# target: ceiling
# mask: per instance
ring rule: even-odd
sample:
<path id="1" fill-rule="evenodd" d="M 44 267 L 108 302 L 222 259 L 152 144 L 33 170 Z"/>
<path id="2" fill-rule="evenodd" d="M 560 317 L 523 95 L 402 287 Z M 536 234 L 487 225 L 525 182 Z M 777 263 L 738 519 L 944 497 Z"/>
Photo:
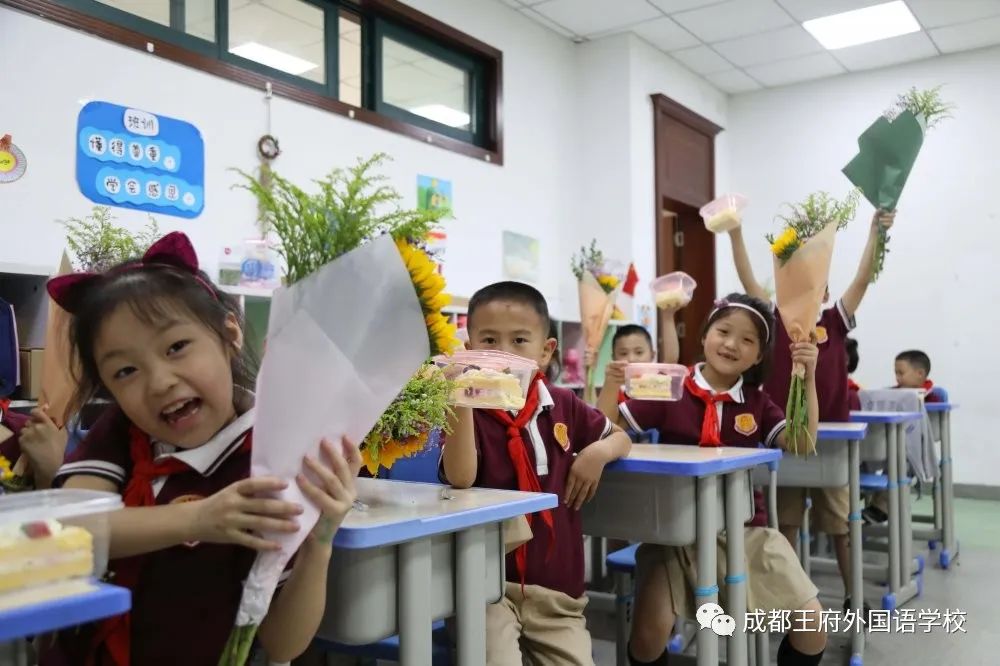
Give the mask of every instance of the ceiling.
<path id="1" fill-rule="evenodd" d="M 1000 44 L 1000 0 L 904 0 L 922 27 L 919 32 L 828 52 L 800 25 L 803 21 L 876 4 L 887 0 L 499 0 L 524 15 L 563 36 L 580 42 L 629 31 L 635 34 L 725 92 L 733 94 L 881 67 Z"/>

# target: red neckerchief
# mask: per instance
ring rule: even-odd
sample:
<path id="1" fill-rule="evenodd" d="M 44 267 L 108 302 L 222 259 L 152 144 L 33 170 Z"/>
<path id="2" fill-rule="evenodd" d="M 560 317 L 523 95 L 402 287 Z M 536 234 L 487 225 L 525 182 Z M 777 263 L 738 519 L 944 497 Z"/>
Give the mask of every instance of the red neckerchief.
<path id="1" fill-rule="evenodd" d="M 857 392 L 861 390 L 861 388 L 850 376 L 847 380 L 847 384 L 849 391 Z"/>
<path id="2" fill-rule="evenodd" d="M 627 401 L 627 396 L 625 392 L 624 388 L 620 388 L 618 392 L 618 403 L 621 404 Z"/>
<path id="3" fill-rule="evenodd" d="M 534 416 L 539 404 L 538 386 L 542 377 L 539 373 L 533 379 L 529 388 L 524 407 L 519 411 L 516 418 L 512 418 L 507 411 L 494 409 L 485 411 L 507 427 L 507 452 L 514 466 L 520 491 L 531 492 L 542 492 L 540 482 L 527 453 L 527 448 L 522 433 Z M 523 544 L 515 550 L 515 561 L 521 577 L 523 586 L 526 573 L 527 544 Z M 549 555 L 553 550 L 555 539 L 554 521 L 551 510 L 539 512 L 550 533 L 549 548 Z M 528 514 L 526 518 L 530 527 L 533 522 L 533 514 Z"/>
<path id="4" fill-rule="evenodd" d="M 934 386 L 933 382 L 930 380 L 925 380 L 921 388 L 928 393 L 931 392 Z M 897 384 L 895 388 L 902 388 Z"/>
<path id="5" fill-rule="evenodd" d="M 704 413 L 699 441 L 700 446 L 718 447 L 723 445 L 720 436 L 721 430 L 718 413 L 715 404 L 733 402 L 733 397 L 728 393 L 714 393 L 699 386 L 694 378 L 695 371 L 693 367 L 684 380 L 684 389 L 701 400 L 705 405 Z"/>
<path id="6" fill-rule="evenodd" d="M 153 445 L 148 435 L 133 425 L 129 430 L 132 474 L 122 496 L 125 507 L 148 507 L 156 504 L 152 483 L 155 479 L 192 470 L 187 464 L 173 457 L 167 457 L 157 461 L 153 459 Z M 116 666 L 129 666 L 131 630 L 130 612 L 102 621 L 99 625 L 88 655 L 87 666 L 110 663 Z M 116 560 L 114 583 L 133 592 L 138 584 L 144 556 L 139 555 Z M 252 433 L 248 433 L 239 452 L 250 451 Z"/>

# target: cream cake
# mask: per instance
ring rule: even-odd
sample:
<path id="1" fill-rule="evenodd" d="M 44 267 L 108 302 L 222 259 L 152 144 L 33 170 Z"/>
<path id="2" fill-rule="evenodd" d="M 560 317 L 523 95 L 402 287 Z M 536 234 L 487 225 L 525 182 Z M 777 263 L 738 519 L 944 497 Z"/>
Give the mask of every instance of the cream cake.
<path id="1" fill-rule="evenodd" d="M 681 289 L 661 292 L 655 294 L 655 303 L 658 308 L 663 309 L 676 309 L 686 305 L 687 296 Z"/>
<path id="2" fill-rule="evenodd" d="M 495 370 L 470 367 L 453 381 L 452 402 L 463 406 L 512 410 L 522 409 L 525 403 L 520 381 L 515 375 Z"/>
<path id="3" fill-rule="evenodd" d="M 740 225 L 741 219 L 739 212 L 732 208 L 727 208 L 722 211 L 710 217 L 705 223 L 706 228 L 713 233 L 717 233 L 726 232 Z"/>
<path id="4" fill-rule="evenodd" d="M 46 520 L 0 526 L 0 593 L 57 581 L 87 576 L 92 573 L 94 564 L 92 535 L 86 530 L 75 526 L 65 526 L 54 520 Z"/>
<path id="5" fill-rule="evenodd" d="M 630 379 L 628 393 L 630 397 L 638 399 L 672 400 L 672 389 L 673 377 L 667 375 L 655 373 L 647 373 Z"/>

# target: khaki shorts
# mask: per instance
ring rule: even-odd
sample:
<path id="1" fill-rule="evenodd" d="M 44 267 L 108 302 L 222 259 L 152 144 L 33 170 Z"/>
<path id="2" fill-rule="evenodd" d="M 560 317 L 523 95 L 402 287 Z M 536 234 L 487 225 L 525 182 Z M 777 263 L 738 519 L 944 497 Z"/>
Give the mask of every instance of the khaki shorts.
<path id="1" fill-rule="evenodd" d="M 801 527 L 805 508 L 805 497 L 807 489 L 812 502 L 810 513 L 810 525 L 812 530 L 835 536 L 848 535 L 848 518 L 850 510 L 849 497 L 849 488 L 813 488 L 809 489 L 785 487 L 779 487 L 777 494 L 777 507 L 779 526 L 783 528 L 788 527 Z"/>
<path id="2" fill-rule="evenodd" d="M 806 604 L 817 596 L 818 590 L 806 574 L 787 540 L 776 529 L 754 527 L 744 529 L 747 581 L 747 609 L 764 611 L 783 610 L 793 611 L 805 608 Z M 637 551 L 637 578 L 640 582 L 648 567 L 665 566 L 667 570 L 671 604 L 675 615 L 683 618 L 694 619 L 698 604 L 693 596 L 696 583 L 696 550 L 693 546 L 679 547 L 644 544 Z M 720 534 L 718 541 L 717 564 L 717 581 L 723 581 L 726 575 L 726 538 Z M 724 584 L 719 584 L 719 603 L 725 608 L 727 604 Z"/>
<path id="3" fill-rule="evenodd" d="M 521 666 L 526 663 L 535 666 L 594 666 L 591 640 L 583 613 L 588 601 L 586 596 L 575 599 L 561 592 L 534 585 L 524 585 L 524 594 L 520 584 L 506 583 L 505 597 L 497 603 L 486 607 L 486 666 Z"/>

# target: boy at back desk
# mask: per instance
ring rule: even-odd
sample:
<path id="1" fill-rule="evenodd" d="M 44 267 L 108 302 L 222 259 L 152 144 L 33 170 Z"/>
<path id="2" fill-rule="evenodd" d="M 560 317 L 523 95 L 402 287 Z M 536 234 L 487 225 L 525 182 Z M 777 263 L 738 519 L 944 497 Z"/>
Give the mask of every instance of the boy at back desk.
<path id="1" fill-rule="evenodd" d="M 907 350 L 898 354 L 895 360 L 894 369 L 896 380 L 895 388 L 906 389 L 916 389 L 925 391 L 924 402 L 929 403 L 941 402 L 942 398 L 939 392 L 935 390 L 933 382 L 928 378 L 931 368 L 931 362 L 927 354 L 919 350 Z M 888 493 L 883 490 L 874 494 L 866 507 L 862 512 L 862 516 L 866 524 L 881 524 L 888 521 Z"/>
<path id="2" fill-rule="evenodd" d="M 583 613 L 585 607 L 583 534 L 579 508 L 593 496 L 605 465 L 629 452 L 631 443 L 627 435 L 599 411 L 587 405 L 570 391 L 546 384 L 539 373 L 531 383 L 524 408 L 517 413 L 456 407 L 451 432 L 441 454 L 442 478 L 458 489 L 473 486 L 552 493 L 560 497 L 559 507 L 529 517 L 534 538 L 507 556 L 507 583 L 504 599 L 487 607 L 487 665 L 520 666 L 525 656 L 533 663 L 592 666 L 591 642 Z M 515 282 L 500 282 L 481 289 L 471 298 L 468 308 L 469 348 L 502 350 L 536 361 L 540 367 L 547 367 L 557 342 L 548 336 L 550 324 L 546 300 L 535 288 Z"/>

